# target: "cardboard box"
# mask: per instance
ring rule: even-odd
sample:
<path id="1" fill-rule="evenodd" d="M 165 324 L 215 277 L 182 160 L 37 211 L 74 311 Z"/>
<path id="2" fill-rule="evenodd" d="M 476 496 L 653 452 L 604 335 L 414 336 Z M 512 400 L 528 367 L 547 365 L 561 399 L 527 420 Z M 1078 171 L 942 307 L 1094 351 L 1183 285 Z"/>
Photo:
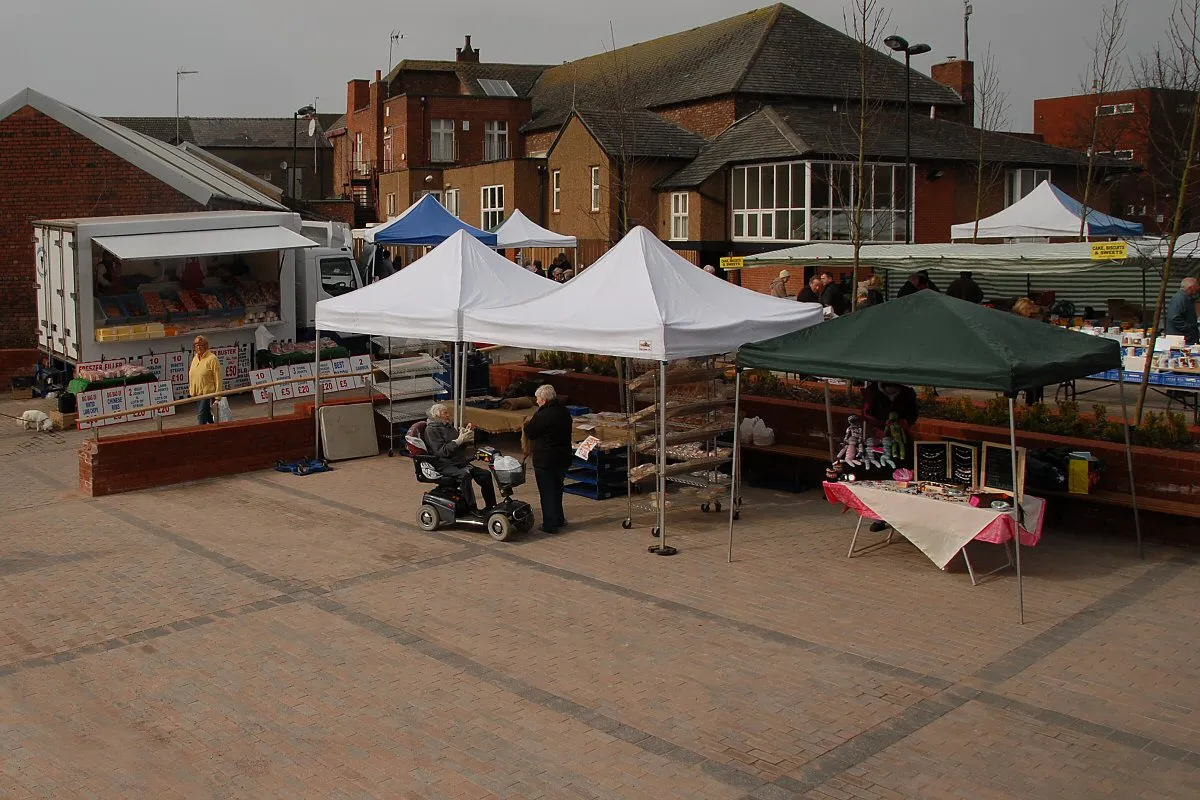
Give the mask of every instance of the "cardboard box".
<path id="1" fill-rule="evenodd" d="M 1089 494 L 1098 482 L 1099 476 L 1099 461 L 1088 451 L 1077 451 L 1070 453 L 1068 464 L 1068 491 L 1072 494 Z"/>

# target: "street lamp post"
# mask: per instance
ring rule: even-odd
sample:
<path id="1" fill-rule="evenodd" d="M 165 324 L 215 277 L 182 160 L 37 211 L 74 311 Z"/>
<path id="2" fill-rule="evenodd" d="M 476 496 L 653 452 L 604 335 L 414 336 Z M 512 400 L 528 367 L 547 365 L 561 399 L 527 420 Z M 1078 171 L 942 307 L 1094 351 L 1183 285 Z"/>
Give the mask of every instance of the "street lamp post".
<path id="1" fill-rule="evenodd" d="M 291 170 L 288 179 L 288 193 L 289 197 L 295 198 L 295 178 L 297 166 L 297 143 L 298 133 L 297 126 L 299 117 L 311 115 L 316 113 L 316 108 L 310 104 L 297 110 L 293 116 L 293 142 L 291 166 Z"/>
<path id="2" fill-rule="evenodd" d="M 181 67 L 176 73 L 177 80 L 176 95 L 176 108 L 175 121 L 176 133 L 175 142 L 178 146 L 182 141 L 180 131 L 180 85 L 183 76 L 198 74 L 198 70 L 188 70 Z"/>
<path id="3" fill-rule="evenodd" d="M 911 170 L 911 71 L 910 60 L 912 56 L 928 53 L 932 49 L 928 44 L 920 43 L 911 45 L 904 37 L 896 35 L 886 37 L 884 42 L 892 50 L 904 53 L 906 74 L 905 109 L 905 171 L 906 217 L 905 244 L 911 243 L 913 238 L 913 203 L 914 183 Z"/>

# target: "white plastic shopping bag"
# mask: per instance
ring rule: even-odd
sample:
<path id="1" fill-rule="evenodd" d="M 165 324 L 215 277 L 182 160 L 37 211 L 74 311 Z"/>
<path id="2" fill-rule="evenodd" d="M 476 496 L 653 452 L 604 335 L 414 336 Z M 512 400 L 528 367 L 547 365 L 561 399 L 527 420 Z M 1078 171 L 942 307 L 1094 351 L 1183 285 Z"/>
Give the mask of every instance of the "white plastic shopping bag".
<path id="1" fill-rule="evenodd" d="M 230 422 L 234 419 L 228 399 L 223 397 L 213 400 L 213 408 L 214 414 L 218 423 L 223 423 Z"/>

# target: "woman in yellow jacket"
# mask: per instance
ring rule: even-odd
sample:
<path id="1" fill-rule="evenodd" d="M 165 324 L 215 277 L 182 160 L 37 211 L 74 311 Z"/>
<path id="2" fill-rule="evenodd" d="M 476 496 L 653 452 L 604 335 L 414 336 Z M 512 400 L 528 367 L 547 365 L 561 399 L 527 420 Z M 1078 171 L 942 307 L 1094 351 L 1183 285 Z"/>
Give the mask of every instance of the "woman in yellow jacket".
<path id="1" fill-rule="evenodd" d="M 222 385 L 221 366 L 217 357 L 210 349 L 208 339 L 203 336 L 197 336 L 194 341 L 194 354 L 189 373 L 189 394 L 194 397 L 209 394 L 220 393 Z M 215 422 L 212 407 L 212 398 L 199 401 L 198 420 L 199 425 L 210 424 Z"/>

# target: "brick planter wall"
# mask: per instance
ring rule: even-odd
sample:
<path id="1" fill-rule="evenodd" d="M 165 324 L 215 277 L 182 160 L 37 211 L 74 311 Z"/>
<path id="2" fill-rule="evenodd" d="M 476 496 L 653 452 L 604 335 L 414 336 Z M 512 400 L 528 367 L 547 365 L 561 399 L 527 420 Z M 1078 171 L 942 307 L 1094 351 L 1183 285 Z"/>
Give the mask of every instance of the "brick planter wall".
<path id="1" fill-rule="evenodd" d="M 80 488 L 85 495 L 99 496 L 269 468 L 279 460 L 312 456 L 314 441 L 313 416 L 308 411 L 269 419 L 255 419 L 173 430 L 89 439 L 81 445 L 79 452 Z"/>
<path id="2" fill-rule="evenodd" d="M 1132 451 L 1135 478 L 1139 497 L 1200 503 L 1200 453 L 1133 446 Z M 823 404 L 743 394 L 741 403 L 744 416 L 757 416 L 776 431 L 776 443 L 822 451 L 827 450 L 825 409 Z M 492 382 L 503 390 L 515 379 L 543 380 L 554 385 L 557 392 L 568 395 L 570 402 L 588 406 L 597 411 L 616 411 L 620 407 L 615 378 L 572 373 L 552 376 L 538 376 L 539 369 L 521 364 L 492 366 Z M 1107 465 L 1099 486 L 1101 490 L 1129 493 L 1124 444 L 1017 430 L 1017 445 L 1033 449 L 1062 447 L 1091 451 Z M 1008 429 L 936 419 L 920 419 L 914 429 L 916 439 L 950 438 L 1008 444 Z M 838 438 L 846 425 L 848 415 L 859 411 L 835 405 L 832 409 L 833 429 Z"/>

